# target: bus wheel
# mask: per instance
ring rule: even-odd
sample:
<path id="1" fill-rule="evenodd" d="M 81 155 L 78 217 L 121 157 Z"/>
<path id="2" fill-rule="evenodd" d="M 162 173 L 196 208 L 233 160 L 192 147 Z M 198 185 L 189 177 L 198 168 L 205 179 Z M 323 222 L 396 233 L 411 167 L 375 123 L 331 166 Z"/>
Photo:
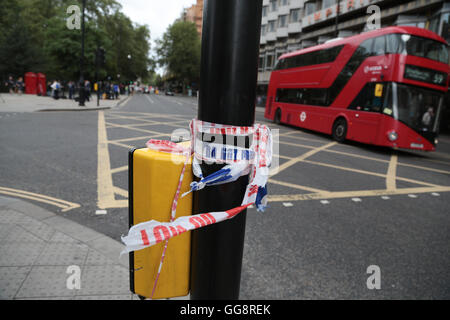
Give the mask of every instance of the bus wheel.
<path id="1" fill-rule="evenodd" d="M 281 124 L 281 109 L 277 109 L 275 114 L 274 121 L 277 124 Z"/>
<path id="2" fill-rule="evenodd" d="M 333 126 L 332 132 L 332 136 L 334 140 L 341 143 L 345 141 L 347 132 L 347 123 L 345 119 L 344 118 L 340 118 L 336 120 Z"/>

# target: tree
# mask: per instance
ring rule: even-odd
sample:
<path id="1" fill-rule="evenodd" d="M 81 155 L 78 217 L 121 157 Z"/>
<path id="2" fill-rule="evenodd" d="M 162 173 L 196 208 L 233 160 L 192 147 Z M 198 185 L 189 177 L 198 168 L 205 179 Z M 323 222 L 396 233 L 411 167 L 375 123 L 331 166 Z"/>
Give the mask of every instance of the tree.
<path id="1" fill-rule="evenodd" d="M 10 74 L 16 77 L 23 76 L 25 72 L 29 71 L 46 73 L 48 79 L 75 80 L 79 78 L 79 72 L 81 48 L 81 30 L 67 28 L 66 20 L 69 16 L 66 9 L 71 5 L 78 5 L 81 9 L 81 0 L 8 0 L 0 6 L 0 77 L 5 78 Z M 106 51 L 106 65 L 99 71 L 99 80 L 109 77 L 114 80 L 125 81 L 135 80 L 139 77 L 145 79 L 152 72 L 154 65 L 149 57 L 150 45 L 150 31 L 148 27 L 134 24 L 128 17 L 121 12 L 121 5 L 115 0 L 88 0 L 86 5 L 84 78 L 94 80 L 95 72 L 95 53 L 98 47 L 103 47 Z"/>
<path id="2" fill-rule="evenodd" d="M 29 71 L 41 64 L 40 55 L 38 48 L 32 40 L 28 23 L 21 13 L 22 8 L 17 0 L 11 0 L 0 6 L 0 30 L 3 30 L 0 33 L 0 74 L 4 79 L 10 74 L 16 77 L 21 76 L 23 77 L 25 72 Z"/>
<path id="3" fill-rule="evenodd" d="M 183 83 L 183 92 L 185 92 L 187 86 L 199 79 L 200 65 L 200 55 L 201 49 L 200 38 L 197 32 L 195 24 L 191 22 L 181 21 L 177 21 L 169 26 L 162 38 L 156 41 L 157 46 L 156 50 L 159 57 L 158 64 L 162 67 L 167 67 L 170 78 L 174 78 Z"/>

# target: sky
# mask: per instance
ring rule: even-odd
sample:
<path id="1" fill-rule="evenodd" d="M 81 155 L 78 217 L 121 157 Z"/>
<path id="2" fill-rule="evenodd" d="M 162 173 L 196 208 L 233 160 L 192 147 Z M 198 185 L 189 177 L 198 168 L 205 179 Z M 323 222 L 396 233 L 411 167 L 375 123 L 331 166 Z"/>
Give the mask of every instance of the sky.
<path id="1" fill-rule="evenodd" d="M 179 18 L 183 9 L 191 6 L 196 3 L 196 0 L 117 0 L 122 6 L 122 12 L 128 16 L 132 21 L 141 24 L 147 24 L 150 28 L 152 47 L 154 48 L 153 43 L 155 39 L 161 38 L 167 27 L 175 21 L 175 19 Z"/>

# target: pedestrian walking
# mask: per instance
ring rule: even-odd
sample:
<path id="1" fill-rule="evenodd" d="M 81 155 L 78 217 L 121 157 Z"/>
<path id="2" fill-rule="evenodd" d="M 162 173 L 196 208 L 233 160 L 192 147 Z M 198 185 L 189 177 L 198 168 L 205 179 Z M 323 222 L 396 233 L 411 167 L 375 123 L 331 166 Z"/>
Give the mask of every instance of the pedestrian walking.
<path id="1" fill-rule="evenodd" d="M 15 91 L 15 82 L 12 76 L 9 76 L 8 80 L 7 81 L 6 83 L 5 81 L 5 86 L 8 87 L 10 95 L 11 93 L 12 95 Z"/>
<path id="2" fill-rule="evenodd" d="M 114 93 L 115 99 L 118 99 L 119 97 L 119 86 L 118 84 L 114 84 L 113 90 L 114 88 Z"/>
<path id="3" fill-rule="evenodd" d="M 69 81 L 68 85 L 69 95 L 69 99 L 73 99 L 73 98 L 75 91 L 75 85 L 73 81 Z"/>
<path id="4" fill-rule="evenodd" d="M 24 88 L 25 84 L 24 85 L 23 78 L 21 77 L 19 77 L 15 84 L 17 93 L 20 95 L 24 92 Z"/>
<path id="5" fill-rule="evenodd" d="M 90 101 L 91 93 L 91 85 L 89 80 L 85 80 L 85 98 L 88 102 Z"/>
<path id="6" fill-rule="evenodd" d="M 52 96 L 55 100 L 59 99 L 59 94 L 60 86 L 59 81 L 55 80 L 54 81 L 51 86 L 52 92 Z"/>

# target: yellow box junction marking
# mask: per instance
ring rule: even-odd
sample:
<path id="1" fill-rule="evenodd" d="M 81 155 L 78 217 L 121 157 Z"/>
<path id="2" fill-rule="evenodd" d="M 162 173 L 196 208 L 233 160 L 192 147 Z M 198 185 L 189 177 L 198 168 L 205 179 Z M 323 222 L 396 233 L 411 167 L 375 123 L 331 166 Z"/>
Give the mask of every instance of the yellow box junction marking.
<path id="1" fill-rule="evenodd" d="M 269 195 L 269 202 L 280 202 L 333 199 L 340 198 L 353 198 L 410 194 L 450 192 L 450 186 L 442 186 L 427 182 L 397 176 L 397 167 L 402 166 L 427 171 L 450 175 L 450 171 L 423 166 L 400 162 L 397 154 L 392 154 L 388 160 L 337 150 L 331 147 L 339 145 L 326 139 L 312 138 L 297 130 L 279 133 L 279 138 L 284 137 L 301 141 L 314 142 L 324 144 L 320 146 L 314 146 L 280 140 L 279 144 L 297 147 L 310 150 L 297 157 L 290 157 L 283 155 L 279 155 L 280 159 L 288 160 L 278 166 L 278 170 L 274 170 L 275 174 L 269 179 L 270 183 L 281 185 L 292 189 L 310 192 L 306 194 L 278 195 Z M 107 208 L 124 207 L 128 206 L 127 200 L 115 200 L 115 194 L 127 198 L 127 191 L 123 189 L 113 186 L 112 175 L 127 170 L 127 165 L 112 169 L 110 167 L 108 144 L 114 145 L 128 149 L 132 148 L 133 141 L 145 140 L 152 138 L 167 139 L 171 134 L 140 128 L 142 126 L 163 125 L 178 128 L 187 129 L 190 116 L 153 113 L 114 111 L 107 113 L 108 123 L 102 110 L 99 114 L 99 144 L 98 187 L 99 193 L 98 204 L 101 209 Z M 333 192 L 274 179 L 275 175 L 301 162 L 346 171 L 383 178 L 386 182 L 386 190 L 362 190 Z M 386 174 L 379 173 L 336 165 L 307 160 L 306 159 L 321 152 L 325 152 L 387 164 Z M 150 135 L 111 140 L 107 140 L 107 128 L 118 128 L 146 133 Z M 397 189 L 396 180 L 417 184 L 418 188 L 409 188 Z M 116 124 L 113 120 L 130 120 L 129 124 Z M 430 159 L 423 159 L 432 162 L 438 162 L 438 160 Z M 160 119 L 167 119 L 166 123 Z"/>

